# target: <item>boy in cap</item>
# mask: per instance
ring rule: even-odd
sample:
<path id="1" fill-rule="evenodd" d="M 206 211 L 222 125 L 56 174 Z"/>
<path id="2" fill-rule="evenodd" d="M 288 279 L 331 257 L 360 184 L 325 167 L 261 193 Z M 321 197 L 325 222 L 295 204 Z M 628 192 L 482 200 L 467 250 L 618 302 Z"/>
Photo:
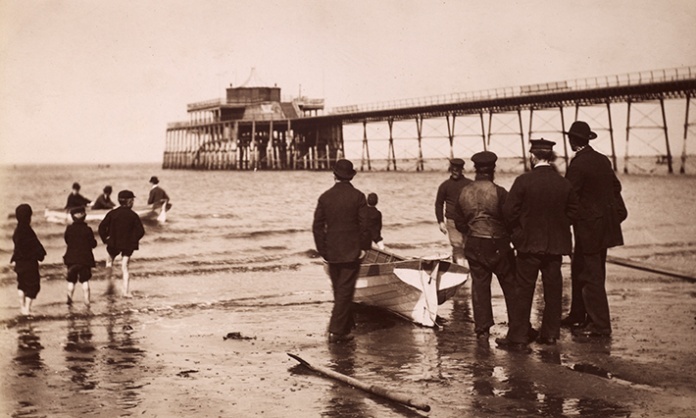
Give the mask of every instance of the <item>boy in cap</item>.
<path id="1" fill-rule="evenodd" d="M 505 226 L 502 209 L 507 193 L 505 189 L 494 183 L 494 175 L 497 156 L 492 152 L 485 151 L 474 154 L 472 158 L 476 173 L 474 181 L 463 188 L 456 204 L 457 219 L 455 223 L 458 229 L 466 238 L 465 254 L 471 272 L 472 301 L 475 330 L 478 341 L 484 344 L 488 343 L 490 328 L 494 323 L 491 299 L 491 281 L 493 273 L 497 277 L 504 294 L 508 317 L 510 318 L 514 296 L 514 254 L 510 245 L 510 239 Z"/>
<path id="2" fill-rule="evenodd" d="M 627 210 L 621 195 L 622 187 L 612 168 L 610 160 L 589 145 L 589 141 L 596 138 L 597 134 L 591 130 L 588 124 L 582 121 L 575 121 L 567 133 L 574 156 L 570 163 L 566 175 L 579 199 L 579 212 L 573 224 L 575 243 L 571 266 L 572 296 L 571 308 L 568 317 L 563 320 L 561 324 L 576 327 L 576 335 L 595 337 L 609 336 L 612 332 L 608 301 L 605 286 L 606 277 L 605 262 L 608 248 L 623 245 L 621 224 L 627 217 Z"/>
<path id="3" fill-rule="evenodd" d="M 378 197 L 376 193 L 369 193 L 367 196 L 367 206 L 366 210 L 367 216 L 367 225 L 371 240 L 380 250 L 385 250 L 383 239 L 381 236 L 382 222 L 382 213 L 376 207 L 378 201 Z"/>
<path id="4" fill-rule="evenodd" d="M 132 209 L 135 197 L 132 191 L 128 190 L 121 190 L 118 195 L 119 207 L 108 212 L 100 224 L 98 229 L 101 239 L 107 246 L 107 252 L 109 256 L 106 266 L 112 268 L 114 259 L 120 254 L 122 258 L 123 290 L 123 296 L 128 298 L 132 296 L 129 290 L 129 274 L 128 265 L 133 252 L 139 248 L 139 241 L 144 235 L 144 228 L 142 222 L 139 217 Z"/>
<path id="5" fill-rule="evenodd" d="M 370 246 L 370 238 L 367 226 L 366 203 L 365 195 L 354 187 L 350 182 L 356 173 L 350 160 L 341 159 L 337 161 L 334 167 L 335 184 L 320 196 L 314 213 L 312 230 L 317 252 L 327 262 L 334 296 L 334 304 L 329 325 L 329 343 L 338 343 L 352 340 L 350 333 L 354 325 L 352 306 L 352 302 L 361 261 Z"/>
<path id="6" fill-rule="evenodd" d="M 516 263 L 516 284 L 517 290 L 516 305 L 510 321 L 510 329 L 506 338 L 496 339 L 497 344 L 504 348 L 525 348 L 531 336 L 538 334 L 531 327 L 529 322 L 537 277 L 540 271 L 543 285 L 544 299 L 544 308 L 542 321 L 537 340 L 540 344 L 555 344 L 560 335 L 560 326 L 562 303 L 562 275 L 561 271 L 562 255 L 570 255 L 572 247 L 570 226 L 577 213 L 578 205 L 577 198 L 572 191 L 571 184 L 558 173 L 551 163 L 557 158 L 553 150 L 554 142 L 543 139 L 530 140 L 531 145 L 530 154 L 532 170 L 517 177 L 511 188 L 503 209 L 508 226 L 512 231 L 512 241 L 517 252 Z"/>
<path id="7" fill-rule="evenodd" d="M 441 183 L 438 189 L 435 202 L 435 213 L 439 228 L 442 233 L 448 236 L 452 249 L 452 258 L 455 263 L 462 265 L 464 264 L 464 256 L 465 238 L 457 229 L 455 225 L 455 218 L 456 214 L 455 207 L 462 189 L 473 181 L 463 176 L 463 168 L 465 163 L 462 159 L 456 158 L 450 161 L 450 178 Z"/>
<path id="8" fill-rule="evenodd" d="M 40 290 L 40 283 L 39 262 L 44 260 L 46 252 L 35 233 L 31 227 L 31 222 L 32 210 L 29 204 L 21 204 L 16 208 L 15 213 L 18 224 L 13 234 L 14 249 L 11 261 L 15 263 L 14 269 L 17 275 L 18 287 L 18 293 L 20 300 L 21 315 L 31 315 L 31 305 Z"/>
<path id="9" fill-rule="evenodd" d="M 89 281 L 92 276 L 91 268 L 96 266 L 92 250 L 97 244 L 93 231 L 85 222 L 85 207 L 72 208 L 70 213 L 74 223 L 67 226 L 64 235 L 64 239 L 67 245 L 66 253 L 63 258 L 68 270 L 66 279 L 68 283 L 67 304 L 72 306 L 72 298 L 75 288 L 75 284 L 79 281 L 82 285 L 84 303 L 89 306 L 90 302 L 90 290 Z"/>

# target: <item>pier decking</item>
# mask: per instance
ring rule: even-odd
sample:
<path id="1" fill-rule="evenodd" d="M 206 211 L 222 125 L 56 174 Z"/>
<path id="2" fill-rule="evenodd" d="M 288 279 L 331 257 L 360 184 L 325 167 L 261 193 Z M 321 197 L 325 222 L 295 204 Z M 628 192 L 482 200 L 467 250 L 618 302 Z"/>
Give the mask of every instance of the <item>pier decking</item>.
<path id="1" fill-rule="evenodd" d="M 387 141 L 386 157 L 381 159 L 385 170 L 397 170 L 397 150 L 402 145 L 414 148 L 411 165 L 399 164 L 399 169 L 423 170 L 428 159 L 452 158 L 458 141 L 478 141 L 478 150 L 488 149 L 504 136 L 518 137 L 518 145 L 513 153 L 527 170 L 528 140 L 549 132 L 564 138 L 562 151 L 557 150 L 567 165 L 569 145 L 563 133 L 570 124 L 564 115 L 566 109 L 574 110 L 574 121 L 586 109 L 594 109 L 592 126 L 608 134 L 611 148 L 605 151 L 619 170 L 612 110 L 624 105 L 627 117 L 622 170 L 627 173 L 632 164 L 629 144 L 644 130 L 659 132 L 658 138 L 641 139 L 653 152 L 656 164 L 664 165 L 669 173 L 673 173 L 673 155 L 669 140 L 666 101 L 683 103 L 684 117 L 680 172 L 685 173 L 688 153 L 687 146 L 696 124 L 689 112 L 696 93 L 696 67 L 678 68 L 568 81 L 554 82 L 464 93 L 337 107 L 325 113 L 323 100 L 304 97 L 282 99 L 279 87 L 229 87 L 226 98 L 188 104 L 189 121 L 168 124 L 163 168 L 240 170 L 269 169 L 329 169 L 337 158 L 355 158 L 346 154 L 344 128 L 349 125 L 362 125 L 360 167 L 371 171 L 376 160 L 370 158 L 370 141 Z M 423 121 L 438 120 L 446 125 L 449 148 L 443 155 L 429 156 L 423 154 L 424 142 L 430 140 L 423 132 Z M 408 142 L 394 137 L 393 125 L 407 120 L 415 121 Z M 472 117 L 480 121 L 480 131 L 463 133 L 455 129 L 455 121 Z M 376 138 L 368 137 L 368 124 L 384 124 L 389 137 Z M 528 118 L 526 133 L 523 121 L 523 111 Z"/>

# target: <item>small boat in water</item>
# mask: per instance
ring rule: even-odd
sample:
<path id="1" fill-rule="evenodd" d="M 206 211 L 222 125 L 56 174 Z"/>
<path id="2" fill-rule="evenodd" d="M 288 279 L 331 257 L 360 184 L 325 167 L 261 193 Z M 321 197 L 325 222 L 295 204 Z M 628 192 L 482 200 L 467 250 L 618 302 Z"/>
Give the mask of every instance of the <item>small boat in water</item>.
<path id="1" fill-rule="evenodd" d="M 72 223 L 72 218 L 68 209 L 54 209 L 46 208 L 44 214 L 45 217 L 48 222 L 66 224 Z M 132 208 L 142 220 L 158 220 L 162 219 L 162 213 L 164 212 L 166 217 L 166 210 L 164 211 L 160 209 L 154 210 L 150 207 L 145 208 Z M 97 222 L 103 220 L 106 215 L 111 209 L 90 209 L 89 206 L 86 210 L 85 222 Z M 167 210 L 172 206 L 168 205 Z"/>
<path id="2" fill-rule="evenodd" d="M 469 269 L 444 259 L 413 258 L 408 259 L 386 251 L 370 249 L 362 262 L 354 296 L 354 302 L 369 306 L 382 308 L 420 325 L 431 327 L 436 326 L 438 306 L 455 295 L 457 291 L 469 278 Z"/>

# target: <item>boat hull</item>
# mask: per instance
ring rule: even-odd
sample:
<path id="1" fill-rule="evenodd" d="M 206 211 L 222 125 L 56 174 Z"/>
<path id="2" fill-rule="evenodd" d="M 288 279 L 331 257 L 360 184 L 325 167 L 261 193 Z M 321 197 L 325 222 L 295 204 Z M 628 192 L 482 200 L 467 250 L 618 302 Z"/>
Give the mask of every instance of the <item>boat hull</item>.
<path id="1" fill-rule="evenodd" d="M 369 251 L 362 262 L 354 296 L 354 302 L 387 310 L 420 325 L 432 327 L 436 325 L 438 306 L 453 296 L 468 278 L 468 269 L 442 259 L 407 259 L 388 252 L 373 249 Z"/>
<path id="2" fill-rule="evenodd" d="M 45 218 L 48 222 L 64 224 L 71 224 L 73 221 L 69 211 L 61 209 L 50 209 L 46 208 L 44 214 Z M 87 209 L 85 220 L 87 222 L 100 222 L 111 209 L 107 209 L 101 210 Z M 133 209 L 141 219 L 156 219 L 160 212 L 152 210 L 151 208 L 144 208 L 140 209 Z"/>

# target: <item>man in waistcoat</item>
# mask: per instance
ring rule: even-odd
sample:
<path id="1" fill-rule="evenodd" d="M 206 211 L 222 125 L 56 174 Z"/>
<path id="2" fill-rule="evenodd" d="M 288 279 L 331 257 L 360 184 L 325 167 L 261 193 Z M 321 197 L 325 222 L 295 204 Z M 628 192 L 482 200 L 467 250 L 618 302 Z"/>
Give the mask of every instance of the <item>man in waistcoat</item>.
<path id="1" fill-rule="evenodd" d="M 570 162 L 566 175 L 579 199 L 579 209 L 577 217 L 573 224 L 575 244 L 571 266 L 572 294 L 571 310 L 567 318 L 562 321 L 564 325 L 575 325 L 574 334 L 591 337 L 608 336 L 612 333 L 609 306 L 605 287 L 606 275 L 606 257 L 608 248 L 623 245 L 623 238 L 620 224 L 627 218 L 627 211 L 621 195 L 622 187 L 612 168 L 610 160 L 589 145 L 589 141 L 596 138 L 597 134 L 591 130 L 588 124 L 582 121 L 575 121 L 566 133 L 575 156 Z"/>
<path id="2" fill-rule="evenodd" d="M 479 342 L 487 343 L 490 329 L 494 324 L 491 296 L 491 285 L 492 275 L 495 274 L 503 291 L 509 320 L 514 297 L 514 254 L 510 245 L 510 239 L 505 226 L 502 209 L 507 195 L 506 190 L 493 182 L 497 156 L 492 152 L 484 151 L 474 154 L 471 159 L 476 170 L 475 179 L 462 189 L 455 208 L 456 212 L 455 224 L 459 232 L 465 236 L 466 245 L 464 253 L 469 264 L 471 276 L 472 302 L 476 336 Z"/>

